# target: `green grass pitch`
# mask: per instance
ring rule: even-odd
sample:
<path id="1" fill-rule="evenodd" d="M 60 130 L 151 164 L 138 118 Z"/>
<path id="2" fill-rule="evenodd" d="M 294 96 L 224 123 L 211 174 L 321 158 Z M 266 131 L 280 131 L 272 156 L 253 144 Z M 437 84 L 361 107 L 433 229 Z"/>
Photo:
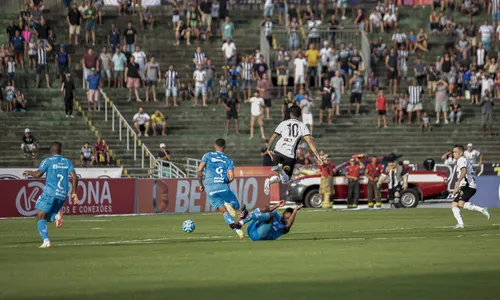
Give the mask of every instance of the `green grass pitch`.
<path id="1" fill-rule="evenodd" d="M 463 213 L 467 228 L 460 230 L 451 229 L 455 222 L 450 209 L 430 209 L 314 212 L 305 209 L 300 211 L 291 232 L 277 241 L 252 242 L 248 239 L 241 240 L 224 224 L 222 216 L 215 214 L 166 215 L 132 217 L 66 217 L 63 228 L 49 227 L 53 249 L 37 249 L 41 242 L 33 219 L 0 220 L 0 299 L 252 299 L 411 299 L 470 300 L 500 299 L 500 231 L 499 210 L 492 210 L 492 219 L 488 222 L 481 214 L 467 211 Z M 182 222 L 187 219 L 195 220 L 197 229 L 189 234 L 182 232 Z"/>

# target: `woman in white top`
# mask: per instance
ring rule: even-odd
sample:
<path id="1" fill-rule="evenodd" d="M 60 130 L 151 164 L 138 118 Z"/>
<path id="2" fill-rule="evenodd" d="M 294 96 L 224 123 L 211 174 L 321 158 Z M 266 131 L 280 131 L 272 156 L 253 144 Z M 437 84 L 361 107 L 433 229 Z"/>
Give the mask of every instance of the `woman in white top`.
<path id="1" fill-rule="evenodd" d="M 454 165 L 456 163 L 456 159 L 453 156 L 452 150 L 442 155 L 443 156 L 440 158 L 444 160 L 444 164 L 449 165 Z"/>
<path id="2" fill-rule="evenodd" d="M 249 139 L 253 139 L 254 135 L 254 127 L 256 120 L 260 128 L 261 136 L 261 137 L 264 141 L 266 138 L 264 133 L 263 112 L 265 105 L 264 99 L 261 97 L 259 92 L 255 90 L 254 95 L 255 96 L 247 100 L 245 100 L 245 103 L 251 103 L 251 118 L 250 131 L 250 135 Z"/>

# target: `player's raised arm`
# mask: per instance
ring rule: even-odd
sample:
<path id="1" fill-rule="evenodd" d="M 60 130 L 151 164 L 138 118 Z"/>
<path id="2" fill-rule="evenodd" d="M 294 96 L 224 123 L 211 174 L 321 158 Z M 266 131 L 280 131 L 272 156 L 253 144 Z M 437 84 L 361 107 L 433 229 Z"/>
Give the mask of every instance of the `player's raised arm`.
<path id="1" fill-rule="evenodd" d="M 295 217 L 297 213 L 303 206 L 303 204 L 300 205 L 294 208 L 292 213 L 290 217 L 291 218 L 288 218 L 286 226 L 286 231 L 289 231 L 292 226 L 294 222 Z"/>
<path id="2" fill-rule="evenodd" d="M 306 135 L 305 134 L 304 139 L 310 148 L 311 150 L 314 154 L 320 165 L 322 165 L 324 164 L 319 153 L 315 144 L 315 143 L 310 135 Z"/>

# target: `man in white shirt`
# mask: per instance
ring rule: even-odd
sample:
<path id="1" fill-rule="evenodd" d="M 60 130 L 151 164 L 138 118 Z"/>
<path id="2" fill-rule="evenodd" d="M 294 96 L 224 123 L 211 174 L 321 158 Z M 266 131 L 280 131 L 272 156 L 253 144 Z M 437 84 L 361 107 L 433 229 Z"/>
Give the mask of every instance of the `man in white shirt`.
<path id="1" fill-rule="evenodd" d="M 375 27 L 376 29 L 380 28 L 380 30 L 383 34 L 384 30 L 384 22 L 383 24 L 381 13 L 376 10 L 374 10 L 370 15 L 369 19 L 370 23 L 370 33 L 373 33 L 373 28 Z"/>
<path id="2" fill-rule="evenodd" d="M 245 100 L 245 103 L 250 103 L 251 105 L 251 115 L 250 134 L 250 138 L 248 139 L 253 139 L 254 135 L 254 127 L 256 120 L 260 128 L 261 136 L 261 137 L 264 141 L 266 139 L 264 131 L 263 114 L 264 109 L 265 105 L 264 99 L 261 97 L 259 92 L 255 90 L 254 95 L 255 96 L 247 100 Z"/>
<path id="3" fill-rule="evenodd" d="M 483 160 L 483 156 L 482 155 L 478 150 L 474 149 L 473 150 L 473 145 L 474 144 L 470 143 L 467 145 L 467 149 L 468 150 L 464 151 L 464 156 L 472 165 L 477 164 L 477 160 L 479 159 L 479 164 L 481 165 Z"/>
<path id="4" fill-rule="evenodd" d="M 331 54 L 332 50 L 333 49 L 329 47 L 329 45 L 328 41 L 325 40 L 323 43 L 323 48 L 321 48 L 320 53 L 319 51 L 320 55 L 322 70 L 322 74 L 327 74 L 328 70 L 328 64 Z"/>
<path id="5" fill-rule="evenodd" d="M 483 72 L 483 74 L 481 78 L 481 98 L 485 96 L 485 91 L 491 91 L 493 90 L 494 82 L 493 80 L 487 73 Z"/>
<path id="6" fill-rule="evenodd" d="M 302 120 L 305 125 L 309 125 L 309 130 L 312 137 L 313 131 L 313 120 L 312 107 L 314 107 L 313 99 L 307 94 L 306 93 L 305 98 L 305 99 L 300 102 L 300 107 L 302 111 Z"/>
<path id="7" fill-rule="evenodd" d="M 383 18 L 383 21 L 384 29 L 386 29 L 389 27 L 393 29 L 396 29 L 397 27 L 397 15 L 393 12 L 386 12 L 386 13 Z"/>
<path id="8" fill-rule="evenodd" d="M 150 125 L 150 116 L 146 113 L 144 111 L 143 107 L 139 107 L 138 113 L 135 114 L 133 118 L 134 126 L 136 128 L 138 136 L 139 138 L 142 134 L 142 131 L 144 131 L 144 135 L 147 137 L 149 136 L 148 133 Z"/>
<path id="9" fill-rule="evenodd" d="M 481 41 L 482 39 L 483 46 L 486 50 L 487 52 L 490 48 L 491 44 L 491 40 L 494 33 L 494 30 L 492 26 L 488 24 L 488 20 L 484 20 L 484 24 L 481 26 L 480 27 L 478 31 L 481 35 Z"/>
<path id="10" fill-rule="evenodd" d="M 141 78 L 144 82 L 145 78 L 144 79 L 145 70 L 145 66 L 147 57 L 144 51 L 143 52 L 137 44 L 136 47 L 136 51 L 132 53 L 132 56 L 134 56 L 135 63 L 137 63 L 138 64 L 141 71 Z"/>
<path id="11" fill-rule="evenodd" d="M 236 60 L 236 47 L 234 43 L 235 42 L 232 42 L 231 38 L 227 38 L 226 42 L 223 44 L 222 49 L 223 54 L 224 64 L 223 68 L 225 72 L 225 76 L 227 79 L 227 71 L 231 66 L 235 64 Z"/>
<path id="12" fill-rule="evenodd" d="M 198 98 L 201 94 L 202 98 L 202 103 L 203 107 L 207 107 L 206 100 L 206 82 L 207 78 L 206 73 L 202 68 L 202 64 L 198 65 L 198 69 L 194 72 L 193 77 L 193 78 L 195 82 L 195 102 L 194 106 L 198 106 Z"/>
<path id="13" fill-rule="evenodd" d="M 304 84 L 305 84 L 305 69 L 307 65 L 307 62 L 303 57 L 302 53 L 299 53 L 297 57 L 295 59 L 293 65 L 294 63 L 294 94 L 298 93 L 297 92 L 297 87 L 299 84 L 300 88 L 298 89 L 302 89 Z"/>

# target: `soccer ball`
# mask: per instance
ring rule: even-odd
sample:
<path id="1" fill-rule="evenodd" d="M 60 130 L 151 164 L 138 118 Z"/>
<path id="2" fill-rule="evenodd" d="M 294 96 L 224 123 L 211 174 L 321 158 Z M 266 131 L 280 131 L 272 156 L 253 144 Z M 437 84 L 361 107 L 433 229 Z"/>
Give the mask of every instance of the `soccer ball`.
<path id="1" fill-rule="evenodd" d="M 185 222 L 184 220 L 182 227 L 184 232 L 189 233 L 193 232 L 194 231 L 196 226 L 195 227 L 195 222 L 191 220 L 186 220 Z"/>

